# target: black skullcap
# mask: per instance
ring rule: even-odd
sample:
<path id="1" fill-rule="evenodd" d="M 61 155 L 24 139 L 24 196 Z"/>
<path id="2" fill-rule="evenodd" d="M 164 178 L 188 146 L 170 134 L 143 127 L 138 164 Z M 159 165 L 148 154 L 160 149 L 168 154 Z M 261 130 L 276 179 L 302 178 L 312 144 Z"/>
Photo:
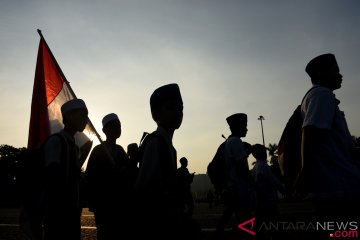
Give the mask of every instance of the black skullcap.
<path id="1" fill-rule="evenodd" d="M 264 145 L 260 144 L 255 144 L 251 146 L 251 151 L 253 156 L 258 160 L 266 160 L 267 154 L 267 149 Z"/>
<path id="2" fill-rule="evenodd" d="M 170 84 L 162 86 L 156 89 L 153 93 L 150 98 L 150 105 L 152 110 L 160 107 L 166 103 L 170 101 L 178 101 L 182 103 L 182 99 L 179 87 L 177 84 L 173 83 L 174 84 Z"/>
<path id="3" fill-rule="evenodd" d="M 247 115 L 244 113 L 236 113 L 226 118 L 226 120 L 230 127 L 235 126 L 242 126 L 247 124 Z"/>
<path id="4" fill-rule="evenodd" d="M 313 77 L 316 72 L 329 69 L 330 68 L 335 64 L 337 65 L 337 62 L 334 54 L 328 53 L 326 54 L 320 55 L 312 59 L 307 65 L 305 69 L 305 70 L 311 78 L 312 77 Z"/>

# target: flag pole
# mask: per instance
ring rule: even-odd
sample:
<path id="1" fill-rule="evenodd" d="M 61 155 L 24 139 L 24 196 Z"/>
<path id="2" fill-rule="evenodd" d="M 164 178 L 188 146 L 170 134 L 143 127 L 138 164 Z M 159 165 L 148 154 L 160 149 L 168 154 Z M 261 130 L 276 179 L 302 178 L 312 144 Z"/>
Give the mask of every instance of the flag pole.
<path id="1" fill-rule="evenodd" d="M 55 58 L 48 45 L 45 39 L 42 34 L 41 30 L 39 29 L 37 29 L 37 31 L 41 38 L 44 42 L 46 47 L 52 58 L 53 59 L 56 66 L 59 72 L 65 83 L 69 89 L 72 95 L 76 97 L 74 98 L 77 98 L 76 95 L 72 89 L 69 82 L 66 78 L 58 63 Z M 103 141 L 101 137 L 96 130 L 90 119 L 88 117 L 88 122 L 90 126 L 90 127 L 94 129 L 95 134 L 100 142 L 101 143 L 103 143 Z"/>
<path id="2" fill-rule="evenodd" d="M 42 31 L 39 29 L 37 29 L 37 31 L 41 38 L 41 40 L 43 40 L 47 49 L 53 60 L 60 74 L 71 93 L 75 98 L 77 98 L 75 93 L 71 87 L 69 82 L 66 78 L 57 61 L 54 56 L 45 39 L 43 35 L 42 36 Z M 89 117 L 88 118 L 88 123 L 92 129 L 93 129 L 96 136 L 105 149 L 105 151 L 113 164 L 115 164 L 114 160 L 110 153 L 103 143 L 105 143 L 104 142 L 99 134 L 96 130 L 94 126 Z"/>

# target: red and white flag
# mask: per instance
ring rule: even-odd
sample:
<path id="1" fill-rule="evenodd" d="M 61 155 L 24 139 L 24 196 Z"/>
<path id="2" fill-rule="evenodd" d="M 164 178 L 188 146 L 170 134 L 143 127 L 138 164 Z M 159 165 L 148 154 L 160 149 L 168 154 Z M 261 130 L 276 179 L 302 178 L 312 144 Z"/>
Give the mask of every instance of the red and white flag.
<path id="1" fill-rule="evenodd" d="M 46 139 L 50 135 L 60 131 L 64 126 L 62 122 L 61 108 L 62 104 L 76 97 L 46 42 L 39 31 L 41 37 L 39 45 L 35 75 L 32 100 L 28 142 L 28 149 L 30 150 L 38 148 Z M 98 135 L 90 121 L 83 133 L 77 133 L 75 137 L 76 143 L 80 148 L 86 145 L 89 147 L 90 139 Z"/>

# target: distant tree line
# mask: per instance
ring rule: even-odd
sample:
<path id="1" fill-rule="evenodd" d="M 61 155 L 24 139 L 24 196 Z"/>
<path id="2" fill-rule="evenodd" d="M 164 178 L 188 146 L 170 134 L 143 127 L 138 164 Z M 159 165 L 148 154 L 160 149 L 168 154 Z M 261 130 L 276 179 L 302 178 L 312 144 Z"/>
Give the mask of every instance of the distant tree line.
<path id="1" fill-rule="evenodd" d="M 10 145 L 2 144 L 0 147 L 0 197 L 1 195 L 0 201 L 0 205 L 18 205 L 19 203 L 17 179 L 19 172 L 20 162 L 22 157 L 26 150 L 24 147 L 20 148 L 16 148 Z"/>

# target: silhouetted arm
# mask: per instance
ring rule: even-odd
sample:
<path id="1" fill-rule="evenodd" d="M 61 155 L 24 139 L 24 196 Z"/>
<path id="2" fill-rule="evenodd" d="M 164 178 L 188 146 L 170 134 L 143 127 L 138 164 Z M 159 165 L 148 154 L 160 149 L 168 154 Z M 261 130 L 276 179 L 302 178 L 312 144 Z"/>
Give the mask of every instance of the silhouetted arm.
<path id="1" fill-rule="evenodd" d="M 304 100 L 301 107 L 303 115 L 302 141 L 301 144 L 301 169 L 296 180 L 295 184 L 308 190 L 311 185 L 306 182 L 307 178 L 303 178 L 300 176 L 308 176 L 311 170 L 311 162 L 315 160 L 318 155 L 319 157 L 319 152 L 322 146 L 327 139 L 333 122 L 336 108 L 336 101 L 335 96 L 332 91 L 324 87 L 318 87 L 309 93 L 307 97 Z"/>
<path id="2" fill-rule="evenodd" d="M 295 182 L 295 185 L 302 187 L 308 188 L 311 183 L 307 182 L 308 179 L 301 177 L 308 174 L 311 170 L 311 162 L 314 157 L 316 157 L 316 153 L 327 138 L 329 130 L 327 129 L 321 129 L 311 125 L 309 126 L 305 126 L 302 131 L 301 157 L 301 168 L 297 178 Z"/>
<path id="3" fill-rule="evenodd" d="M 302 133 L 302 143 L 301 148 L 302 164 L 301 168 L 303 169 L 304 167 L 307 163 L 306 162 L 316 151 L 324 142 L 328 134 L 328 130 L 327 129 L 323 129 L 317 128 L 313 126 L 307 126 L 303 128 Z"/>

